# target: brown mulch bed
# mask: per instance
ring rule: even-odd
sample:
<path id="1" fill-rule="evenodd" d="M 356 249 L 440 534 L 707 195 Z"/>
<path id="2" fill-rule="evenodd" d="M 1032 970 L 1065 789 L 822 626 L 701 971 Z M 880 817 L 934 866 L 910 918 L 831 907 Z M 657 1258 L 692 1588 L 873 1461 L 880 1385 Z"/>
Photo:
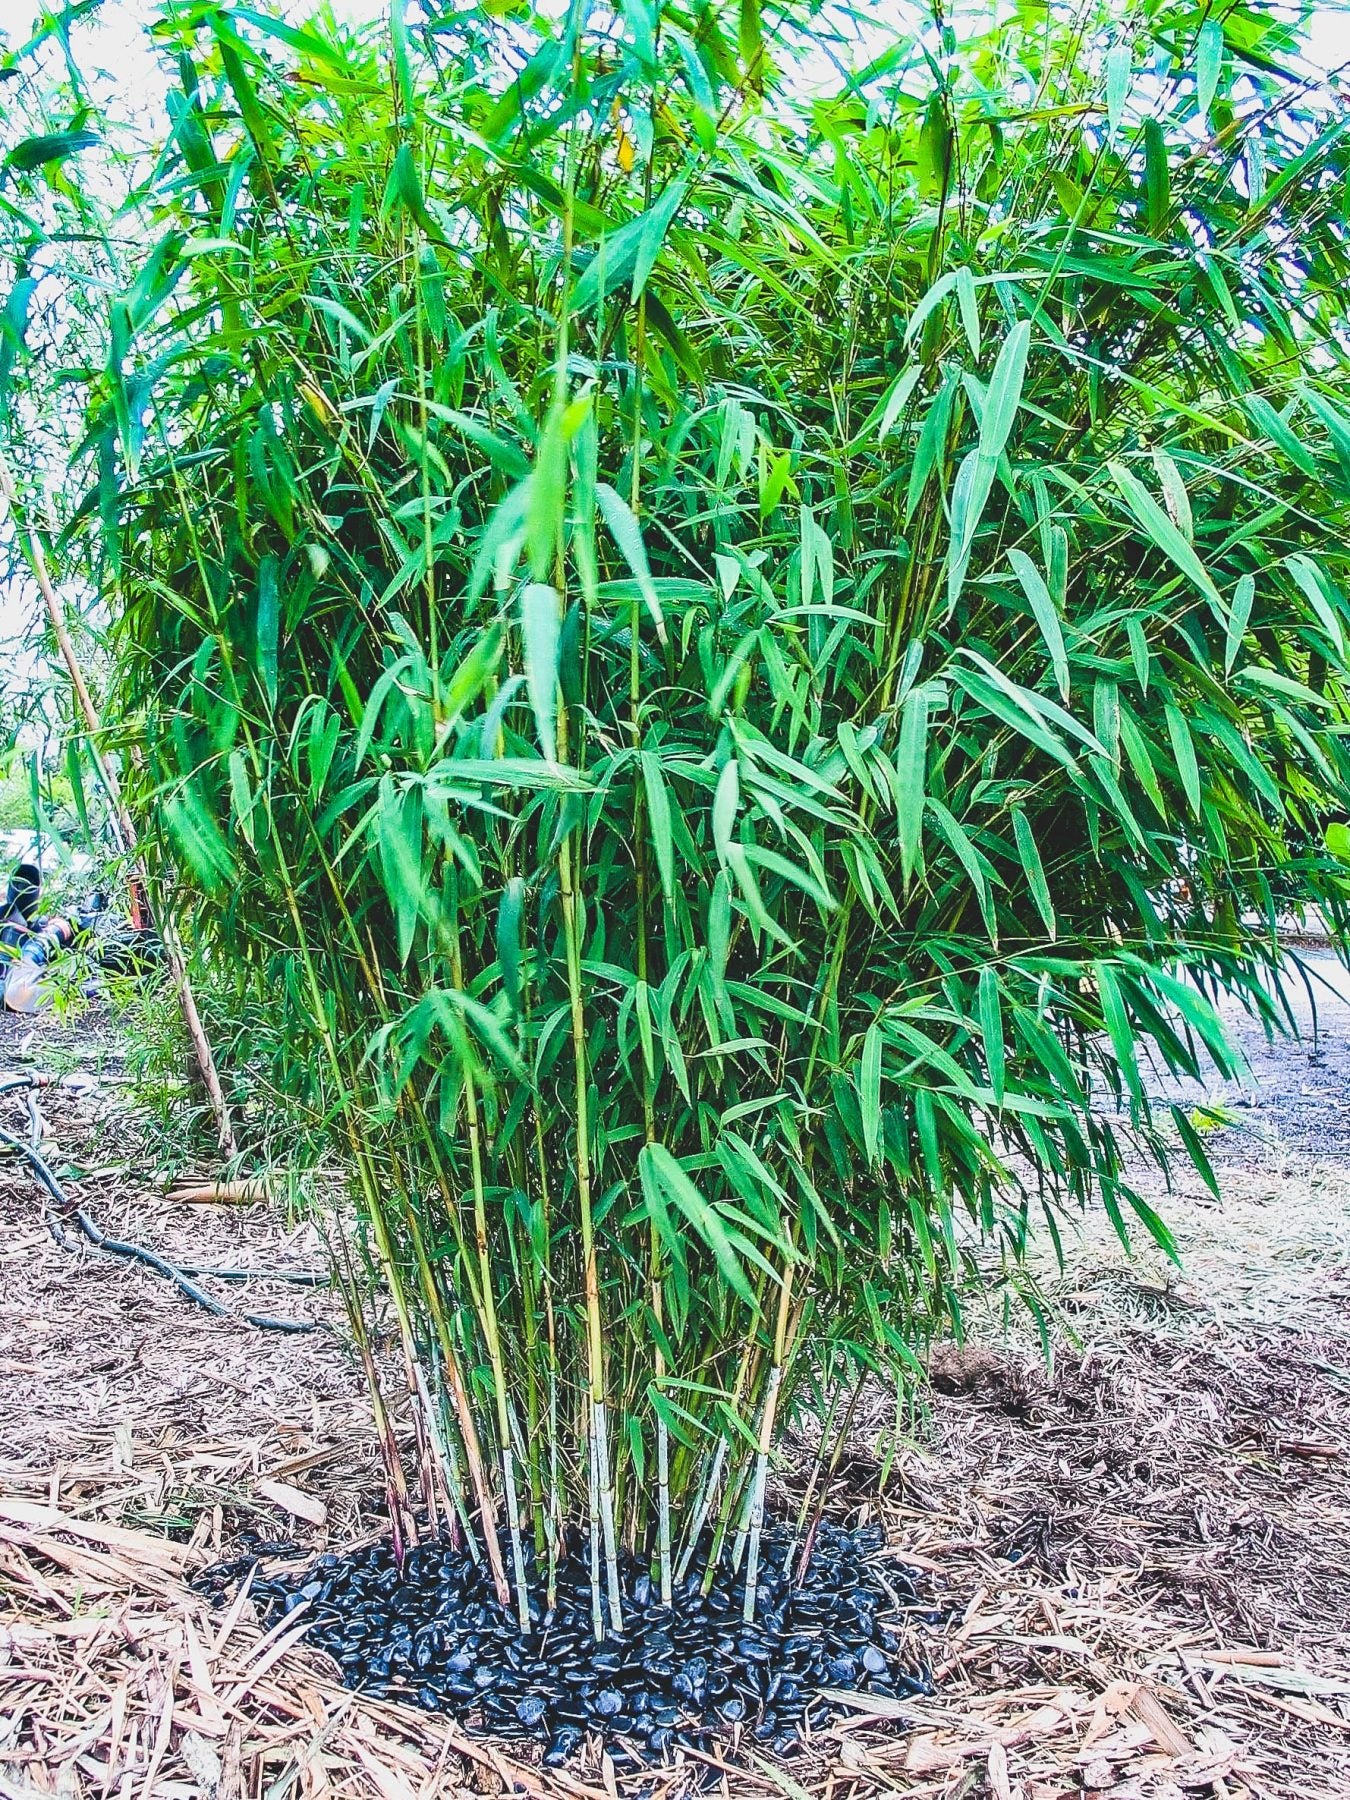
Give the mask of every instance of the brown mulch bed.
<path id="1" fill-rule="evenodd" d="M 1185 1254 L 1181 1276 L 1154 1254 L 1130 1263 L 1095 1224 L 1045 1279 L 1061 1319 L 1049 1368 L 1023 1322 L 990 1322 L 965 1349 L 941 1348 L 881 1486 L 893 1401 L 863 1407 L 829 1504 L 839 1514 L 882 1521 L 897 1561 L 918 1572 L 932 1603 L 907 1623 L 912 1653 L 939 1677 L 935 1697 L 916 1703 L 841 1702 L 844 1718 L 784 1769 L 771 1768 L 750 1744 L 728 1743 L 726 1769 L 688 1764 L 647 1777 L 647 1791 L 675 1800 L 702 1777 L 721 1792 L 844 1800 L 930 1796 L 944 1800 L 1332 1800 L 1350 1793 L 1350 1173 L 1310 1157 L 1288 1166 L 1265 1146 L 1255 1168 L 1231 1158 L 1221 1207 L 1194 1183 L 1166 1200 Z M 287 1338 L 202 1314 L 153 1274 L 83 1245 L 59 1247 L 28 1169 L 5 1157 L 0 1182 L 0 1800 L 41 1795 L 291 1800 L 290 1796 L 615 1795 L 640 1789 L 592 1750 L 567 1777 L 531 1767 L 531 1749 L 470 1736 L 449 1720 L 344 1693 L 321 1656 L 259 1628 L 247 1599 L 213 1611 L 186 1580 L 251 1529 L 310 1548 L 352 1542 L 379 1527 L 379 1474 L 360 1382 L 335 1333 Z M 92 1093 L 44 1092 L 45 1151 L 103 1227 L 193 1264 L 313 1268 L 320 1250 L 308 1225 L 281 1206 L 178 1206 L 163 1195 L 112 1052 Z M 248 1285 L 249 1309 L 335 1320 L 331 1296 L 266 1281 Z M 0 1124 L 26 1129 L 23 1104 L 0 1100 Z M 204 1282 L 227 1305 L 243 1302 L 237 1287 Z"/>
<path id="2" fill-rule="evenodd" d="M 1009 1757 L 1026 1800 L 1091 1791 L 1129 1800 L 1178 1794 L 1338 1797 L 1350 1792 L 1350 1393 L 1350 1338 L 1285 1337 L 1240 1343 L 1210 1324 L 1193 1325 L 1185 1340 L 1138 1328 L 1060 1356 L 1053 1376 L 1032 1357 L 980 1349 L 938 1357 L 928 1426 L 902 1466 L 897 1505 L 883 1507 L 892 1535 L 924 1559 L 959 1618 L 935 1664 L 944 1700 L 980 1702 L 997 1691 L 1069 1690 L 1098 1708 L 1135 1681 L 1152 1697 L 1143 1716 L 1119 1706 L 1112 1730 L 1080 1735 L 1070 1758 L 1049 1742 Z"/>

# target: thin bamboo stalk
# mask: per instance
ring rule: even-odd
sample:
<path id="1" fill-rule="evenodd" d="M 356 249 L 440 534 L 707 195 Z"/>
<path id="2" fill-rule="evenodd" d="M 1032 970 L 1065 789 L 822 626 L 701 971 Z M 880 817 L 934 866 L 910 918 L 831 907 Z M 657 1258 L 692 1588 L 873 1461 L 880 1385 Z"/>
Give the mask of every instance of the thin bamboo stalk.
<path id="1" fill-rule="evenodd" d="M 388 1413 L 354 1274 L 345 1242 L 340 1235 L 335 1253 L 330 1245 L 330 1258 L 339 1273 L 339 1283 L 352 1334 L 370 1397 L 374 1423 L 384 1465 L 391 1534 L 396 1564 L 401 1564 L 408 1545 L 416 1542 L 416 1529 L 396 1437 Z"/>
<path id="2" fill-rule="evenodd" d="M 850 1396 L 844 1416 L 835 1435 L 828 1465 L 824 1461 L 826 1441 L 822 1436 L 821 1454 L 813 1471 L 812 1480 L 804 1499 L 799 1517 L 797 1531 L 800 1537 L 801 1525 L 806 1517 L 818 1477 L 824 1474 L 819 1503 L 811 1518 L 793 1576 L 794 1581 L 799 1585 L 805 1580 L 827 1500 L 831 1483 L 850 1433 L 855 1410 L 865 1384 L 865 1375 L 860 1375 Z M 790 1566 L 797 1547 L 795 1540 L 788 1560 Z"/>
<path id="3" fill-rule="evenodd" d="M 681 1584 L 686 1577 L 711 1510 L 725 1461 L 728 1446 L 726 1437 L 722 1436 L 718 1440 L 698 1494 L 678 1563 L 674 1571 L 674 1580 Z"/>
<path id="4" fill-rule="evenodd" d="M 472 1529 L 453 1437 L 444 1429 L 445 1417 L 438 1405 L 418 1363 L 419 1396 L 426 1411 L 433 1450 L 441 1464 L 445 1489 L 451 1508 L 448 1518 L 452 1540 L 458 1546 L 461 1534 L 472 1561 L 480 1563 L 481 1552 Z M 435 1364 L 436 1346 L 432 1342 L 433 1380 L 436 1374 Z"/>
<path id="5" fill-rule="evenodd" d="M 580 853 L 578 833 L 567 833 L 558 847 L 557 862 L 564 935 L 575 1088 L 575 1136 L 576 1178 L 582 1242 L 588 1380 L 596 1494 L 604 1545 L 610 1624 L 617 1633 L 624 1629 L 614 1525 L 614 1506 L 605 1421 L 605 1376 L 601 1301 L 592 1207 L 588 1064 L 583 993 L 581 927 L 575 865 Z M 564 401 L 567 389 L 570 272 L 573 247 L 576 170 L 574 125 L 569 133 L 564 188 L 563 251 L 563 291 L 554 386 L 555 405 Z M 566 765 L 570 754 L 570 730 L 567 704 L 560 695 L 555 724 L 558 761 Z M 566 590 L 562 532 L 558 534 L 556 580 L 561 618 L 565 616 Z M 580 33 L 574 32 L 573 68 L 579 72 Z M 597 1621 L 597 1637 L 603 1636 L 603 1626 Z"/>
<path id="6" fill-rule="evenodd" d="M 772 1447 L 787 1347 L 795 1265 L 790 1261 L 784 1270 L 775 1330 L 773 1358 L 763 1401 L 751 1497 L 748 1554 L 743 1615 L 747 1622 L 753 1621 L 757 1595 L 759 1556 L 764 1518 L 764 1506 L 768 1461 Z"/>
<path id="7" fill-rule="evenodd" d="M 480 1268 L 487 1348 L 492 1370 L 508 1528 L 514 1564 L 517 1612 L 522 1632 L 530 1631 L 529 1601 L 525 1575 L 518 1495 L 516 1483 L 504 1360 L 497 1321 L 488 1237 L 476 1084 L 467 1068 L 464 1073 L 464 1088 L 470 1147 L 475 1235 Z"/>
<path id="8" fill-rule="evenodd" d="M 644 810 L 637 758 L 641 745 L 640 627 L 641 603 L 636 594 L 630 604 L 630 657 L 629 668 L 630 733 L 634 758 L 633 828 L 637 914 L 636 931 L 637 978 L 645 988 L 649 980 L 648 937 L 649 878 Z M 670 1484 L 669 1429 L 659 1409 L 655 1419 L 657 1475 L 657 1559 L 660 1597 L 665 1605 L 671 1604 L 673 1593 Z M 634 357 L 634 407 L 630 506 L 636 518 L 640 513 L 642 400 L 646 326 L 646 292 L 639 299 Z M 650 1293 L 653 1316 L 660 1333 L 664 1326 L 660 1239 L 654 1221 L 650 1231 Z M 654 1080 L 643 1039 L 641 1086 L 645 1144 L 656 1142 Z M 653 1350 L 654 1387 L 659 1396 L 666 1374 L 665 1359 L 659 1340 Z M 647 181 L 647 199 L 650 203 L 650 158 Z"/>
<path id="9" fill-rule="evenodd" d="M 593 1405 L 588 1405 L 587 1419 L 588 1457 L 590 1583 L 593 1633 L 598 1643 L 604 1639 L 605 1631 L 601 1581 L 601 1562 L 600 1483 L 594 1409 Z"/>

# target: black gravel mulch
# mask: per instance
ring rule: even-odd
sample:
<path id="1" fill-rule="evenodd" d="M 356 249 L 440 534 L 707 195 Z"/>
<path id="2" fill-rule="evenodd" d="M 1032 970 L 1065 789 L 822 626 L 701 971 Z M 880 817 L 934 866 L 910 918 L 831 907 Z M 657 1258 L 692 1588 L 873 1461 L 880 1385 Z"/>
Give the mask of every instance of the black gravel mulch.
<path id="1" fill-rule="evenodd" d="M 803 1584 L 794 1586 L 783 1572 L 794 1551 L 787 1535 L 764 1533 L 755 1622 L 743 1622 L 744 1580 L 719 1573 L 705 1597 L 697 1573 L 678 1586 L 672 1607 L 662 1606 L 647 1564 L 627 1556 L 620 1565 L 625 1631 L 594 1642 L 588 1560 L 577 1554 L 559 1566 L 556 1605 L 547 1613 L 532 1603 L 533 1630 L 522 1635 L 515 1613 L 500 1607 L 485 1569 L 446 1543 L 425 1544 L 409 1552 L 400 1571 L 386 1541 L 343 1556 L 328 1553 L 299 1573 L 257 1575 L 250 1591 L 270 1623 L 308 1602 L 313 1612 L 307 1639 L 336 1659 L 347 1686 L 450 1713 L 497 1736 L 529 1736 L 545 1742 L 545 1763 L 565 1762 L 589 1731 L 599 1734 L 619 1767 L 662 1760 L 678 1744 L 706 1750 L 736 1726 L 779 1757 L 799 1747 L 801 1730 L 827 1724 L 833 1710 L 822 1689 L 904 1698 L 932 1692 L 928 1671 L 901 1668 L 895 1631 L 901 1611 L 925 1606 L 907 1571 L 882 1557 L 879 1531 L 848 1532 L 824 1522 Z M 197 1577 L 207 1590 L 241 1571 L 238 1560 Z M 543 1586 L 528 1558 L 532 1590 Z"/>

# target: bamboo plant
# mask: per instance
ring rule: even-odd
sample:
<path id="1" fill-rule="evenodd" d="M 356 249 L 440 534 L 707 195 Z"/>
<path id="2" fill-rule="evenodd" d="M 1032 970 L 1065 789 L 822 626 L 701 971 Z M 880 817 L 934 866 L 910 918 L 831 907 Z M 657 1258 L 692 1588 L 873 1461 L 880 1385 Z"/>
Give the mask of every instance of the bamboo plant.
<path id="1" fill-rule="evenodd" d="M 1017 1285 L 1029 1236 L 1088 1204 L 1172 1247 L 1128 1160 L 1207 1162 L 1184 1110 L 1159 1098 L 1159 1075 L 1233 1066 L 1213 1002 L 1228 994 L 1276 1026 L 1277 916 L 1314 900 L 1339 930 L 1347 892 L 1334 821 L 1347 804 L 1346 529 L 1350 419 L 1342 399 L 1346 127 L 1299 64 L 1297 32 L 1261 5 L 1061 4 L 970 28 L 720 0 L 633 0 L 536 19 L 523 8 L 424 9 L 367 28 L 177 0 L 157 17 L 171 123 L 124 215 L 142 231 L 87 390 L 88 498 L 67 534 L 110 600 L 134 801 L 206 944 L 273 1022 L 273 1081 L 351 1170 L 353 1208 L 334 1247 L 387 1452 L 394 1531 L 461 1533 L 527 1626 L 566 1553 L 590 1558 L 596 1636 L 622 1628 L 621 1553 L 646 1557 L 663 1596 L 734 1569 L 749 1618 L 781 1434 L 804 1407 L 846 1426 L 864 1376 L 907 1382 L 926 1339 L 954 1327 L 977 1266 Z M 411 1404 L 418 1464 L 404 1473 L 391 1419 Z"/>

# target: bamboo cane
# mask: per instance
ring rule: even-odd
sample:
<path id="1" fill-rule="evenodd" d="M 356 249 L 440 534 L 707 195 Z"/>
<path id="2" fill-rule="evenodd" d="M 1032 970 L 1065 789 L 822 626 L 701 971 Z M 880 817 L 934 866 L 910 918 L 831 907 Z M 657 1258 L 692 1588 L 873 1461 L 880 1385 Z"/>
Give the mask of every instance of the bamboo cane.
<path id="1" fill-rule="evenodd" d="M 576 1093 L 575 1137 L 576 1179 L 581 1231 L 590 1427 L 593 1454 L 592 1537 L 594 1546 L 597 1513 L 603 1539 L 610 1625 L 617 1634 L 624 1629 L 616 1543 L 614 1497 L 607 1436 L 602 1317 L 598 1265 L 592 1214 L 588 1071 L 582 975 L 581 904 L 577 891 L 576 860 L 580 854 L 580 834 L 567 834 L 557 849 L 557 865 L 564 940 Z M 567 390 L 570 267 L 573 245 L 576 166 L 574 138 L 569 134 L 563 227 L 564 290 L 554 388 L 555 404 L 563 401 Z M 556 757 L 565 766 L 570 758 L 568 706 L 560 699 L 556 720 Z M 558 534 L 556 574 L 560 619 L 566 615 L 566 592 L 562 533 Z M 598 1609 L 594 1620 L 597 1641 L 604 1635 Z M 577 67 L 579 33 L 573 48 L 574 71 Z"/>
<path id="2" fill-rule="evenodd" d="M 749 1512 L 749 1550 L 746 1569 L 743 1616 L 747 1624 L 754 1620 L 757 1593 L 759 1557 L 769 1456 L 773 1445 L 780 1388 L 792 1335 L 789 1325 L 794 1266 L 790 1261 L 784 1269 L 774 1339 L 773 1360 L 763 1401 Z"/>

